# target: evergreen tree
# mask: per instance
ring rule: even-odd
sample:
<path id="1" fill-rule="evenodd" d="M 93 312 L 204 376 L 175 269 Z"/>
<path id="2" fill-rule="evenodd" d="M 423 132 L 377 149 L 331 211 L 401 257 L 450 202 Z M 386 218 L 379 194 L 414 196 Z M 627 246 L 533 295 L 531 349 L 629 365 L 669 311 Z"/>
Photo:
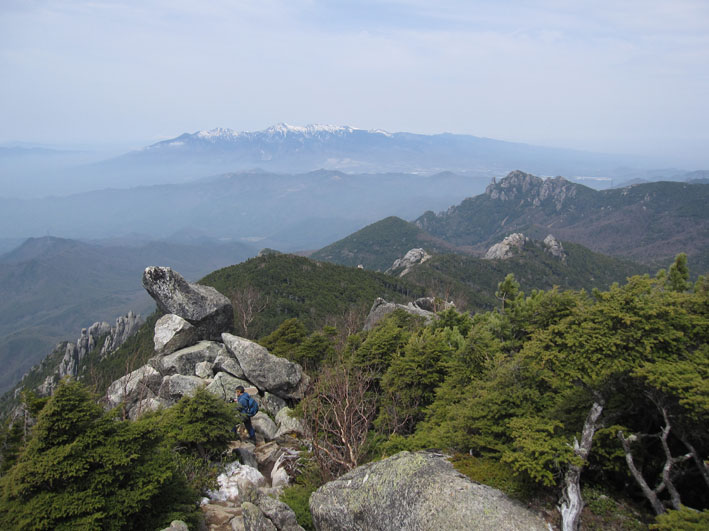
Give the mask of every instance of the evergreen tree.
<path id="1" fill-rule="evenodd" d="M 66 381 L 61 383 L 40 413 L 26 447 L 17 462 L 0 481 L 0 527 L 5 529 L 132 529 L 165 526 L 175 517 L 186 518 L 194 509 L 190 504 L 194 496 L 175 475 L 171 453 L 160 446 L 161 438 L 158 430 L 146 423 L 119 422 L 106 415 L 81 384 Z"/>
<path id="2" fill-rule="evenodd" d="M 669 289 L 679 292 L 685 292 L 689 287 L 689 270 L 687 264 L 687 256 L 684 252 L 677 255 L 677 256 L 673 264 L 670 266 L 667 281 Z"/>

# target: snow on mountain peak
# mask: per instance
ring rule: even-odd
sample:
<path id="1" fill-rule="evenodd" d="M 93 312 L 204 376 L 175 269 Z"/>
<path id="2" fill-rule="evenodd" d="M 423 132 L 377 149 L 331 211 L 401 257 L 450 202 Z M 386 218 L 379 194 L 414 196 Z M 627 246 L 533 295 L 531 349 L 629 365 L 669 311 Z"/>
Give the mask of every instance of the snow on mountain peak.
<path id="1" fill-rule="evenodd" d="M 264 133 L 273 135 L 274 134 L 286 135 L 289 134 L 300 134 L 308 136 L 320 133 L 328 133 L 332 134 L 343 133 L 349 133 L 355 130 L 355 129 L 348 126 L 338 126 L 330 125 L 312 124 L 305 126 L 296 126 L 285 123 L 279 123 L 263 131 Z"/>
<path id="2" fill-rule="evenodd" d="M 263 130 L 248 132 L 219 127 L 208 130 L 201 130 L 192 134 L 184 134 L 179 137 L 154 144 L 142 149 L 178 148 L 183 146 L 192 139 L 212 143 L 230 143 L 242 138 L 250 141 L 256 141 L 260 139 L 268 139 L 277 140 L 288 136 L 319 137 L 323 135 L 345 135 L 364 130 L 347 126 L 312 124 L 304 126 L 298 126 L 285 123 L 280 123 Z M 378 129 L 365 131 L 371 134 L 379 134 L 389 137 L 393 136 L 386 131 Z"/>
<path id="3" fill-rule="evenodd" d="M 203 130 L 196 133 L 195 136 L 201 139 L 210 140 L 224 139 L 228 139 L 240 136 L 240 133 L 231 129 L 218 127 L 210 130 Z"/>

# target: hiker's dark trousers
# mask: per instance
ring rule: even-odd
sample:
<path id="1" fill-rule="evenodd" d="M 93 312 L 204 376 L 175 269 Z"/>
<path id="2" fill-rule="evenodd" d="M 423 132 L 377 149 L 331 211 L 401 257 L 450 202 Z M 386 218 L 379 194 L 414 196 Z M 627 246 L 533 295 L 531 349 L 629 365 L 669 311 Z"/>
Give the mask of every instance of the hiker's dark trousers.
<path id="1" fill-rule="evenodd" d="M 255 437 L 255 433 L 254 429 L 252 425 L 251 419 L 250 417 L 246 417 L 244 421 L 245 429 L 246 427 L 250 439 L 254 439 Z"/>

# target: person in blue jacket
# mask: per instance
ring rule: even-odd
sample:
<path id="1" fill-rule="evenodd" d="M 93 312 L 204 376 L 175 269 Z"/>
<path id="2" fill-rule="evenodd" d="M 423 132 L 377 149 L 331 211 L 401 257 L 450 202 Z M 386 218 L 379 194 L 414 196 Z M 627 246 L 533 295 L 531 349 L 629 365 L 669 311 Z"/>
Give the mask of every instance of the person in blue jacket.
<path id="1" fill-rule="evenodd" d="M 258 404 L 245 390 L 243 386 L 236 386 L 236 398 L 241 410 L 246 416 L 244 420 L 244 424 L 249 435 L 250 441 L 255 441 L 255 432 L 252 424 L 251 419 L 258 411 Z"/>

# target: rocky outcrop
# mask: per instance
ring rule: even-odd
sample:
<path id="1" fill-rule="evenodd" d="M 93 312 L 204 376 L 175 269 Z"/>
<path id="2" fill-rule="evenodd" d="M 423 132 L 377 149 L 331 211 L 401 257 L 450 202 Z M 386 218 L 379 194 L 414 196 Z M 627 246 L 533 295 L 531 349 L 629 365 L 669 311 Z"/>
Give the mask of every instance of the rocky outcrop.
<path id="1" fill-rule="evenodd" d="M 367 331 L 372 329 L 383 319 L 388 315 L 399 309 L 411 314 L 425 318 L 427 324 L 436 318 L 435 311 L 440 311 L 454 307 L 454 303 L 441 301 L 439 304 L 436 299 L 429 297 L 425 297 L 409 303 L 405 305 L 388 302 L 380 297 L 376 299 L 365 321 L 364 330 Z"/>
<path id="2" fill-rule="evenodd" d="M 309 380 L 307 376 L 298 364 L 270 354 L 266 348 L 252 341 L 223 332 L 222 339 L 229 352 L 235 356 L 247 379 L 261 390 L 267 390 L 285 399 L 302 399 Z"/>
<path id="3" fill-rule="evenodd" d="M 197 336 L 197 332 L 194 326 L 184 319 L 174 314 L 166 314 L 156 321 L 154 332 L 154 349 L 157 353 L 164 354 L 168 354 L 185 347 L 192 345 L 196 340 Z"/>
<path id="4" fill-rule="evenodd" d="M 543 241 L 544 246 L 546 252 L 565 263 L 567 255 L 560 241 L 556 239 L 553 235 L 549 234 Z"/>
<path id="5" fill-rule="evenodd" d="M 97 348 L 102 341 L 102 345 L 99 355 L 103 358 L 115 352 L 124 342 L 135 334 L 142 323 L 141 317 L 130 312 L 128 314 L 117 318 L 115 326 L 111 327 L 108 322 L 96 322 L 89 327 L 82 329 L 79 337 L 75 343 L 63 342 L 57 345 L 52 354 L 58 354 L 62 356 L 56 371 L 46 377 L 41 386 L 37 389 L 40 395 L 45 396 L 51 395 L 56 386 L 61 379 L 68 376 L 74 378 L 78 377 L 82 363 L 88 354 Z"/>
<path id="6" fill-rule="evenodd" d="M 415 248 L 410 250 L 402 258 L 396 259 L 387 273 L 395 273 L 401 270 L 398 274 L 399 277 L 403 277 L 410 272 L 413 266 L 423 263 L 433 257 L 421 248 Z"/>
<path id="7" fill-rule="evenodd" d="M 135 335 L 143 323 L 142 317 L 130 311 L 124 316 L 118 317 L 105 340 L 101 350 L 101 357 L 105 357 L 116 351 L 121 346 L 131 337 Z"/>
<path id="8" fill-rule="evenodd" d="M 513 233 L 505 238 L 500 242 L 492 246 L 483 258 L 489 260 L 494 259 L 498 259 L 502 260 L 510 258 L 514 256 L 522 250 L 529 239 L 520 233 Z"/>
<path id="9" fill-rule="evenodd" d="M 142 280 L 143 285 L 162 311 L 178 315 L 189 322 L 197 328 L 199 339 L 218 339 L 222 331 L 230 329 L 233 324 L 233 309 L 230 300 L 212 287 L 189 283 L 178 273 L 167 267 L 160 267 L 152 266 L 145 269 Z"/>
<path id="10" fill-rule="evenodd" d="M 543 519 L 497 490 L 471 481 L 456 471 L 443 455 L 429 452 L 403 452 L 392 457 L 362 466 L 319 488 L 310 498 L 310 507 L 315 527 L 320 531 L 340 530 L 383 531 L 405 530 L 410 531 L 439 529 L 454 530 L 477 530 L 544 531 L 548 529 Z"/>
<path id="11" fill-rule="evenodd" d="M 543 179 L 517 170 L 510 173 L 498 183 L 494 178 L 487 187 L 485 193 L 492 199 L 503 201 L 523 201 L 538 207 L 548 200 L 552 201 L 556 210 L 560 211 L 567 199 L 575 197 L 577 192 L 577 185 L 561 177 Z"/>

